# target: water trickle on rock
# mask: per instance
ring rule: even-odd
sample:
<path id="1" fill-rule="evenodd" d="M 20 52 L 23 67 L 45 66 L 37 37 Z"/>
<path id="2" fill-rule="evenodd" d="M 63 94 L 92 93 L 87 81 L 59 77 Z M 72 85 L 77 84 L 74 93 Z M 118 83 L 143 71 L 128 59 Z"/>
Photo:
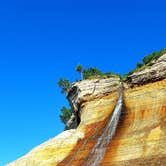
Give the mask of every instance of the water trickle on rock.
<path id="1" fill-rule="evenodd" d="M 116 106 L 103 132 L 99 138 L 98 139 L 96 144 L 93 148 L 84 164 L 82 165 L 85 166 L 98 166 L 101 162 L 105 154 L 106 150 L 108 146 L 108 145 L 112 139 L 113 135 L 114 136 L 116 129 L 117 128 L 121 113 L 123 104 L 123 86 L 121 82 L 119 85 L 119 96 L 118 100 L 116 104 Z"/>

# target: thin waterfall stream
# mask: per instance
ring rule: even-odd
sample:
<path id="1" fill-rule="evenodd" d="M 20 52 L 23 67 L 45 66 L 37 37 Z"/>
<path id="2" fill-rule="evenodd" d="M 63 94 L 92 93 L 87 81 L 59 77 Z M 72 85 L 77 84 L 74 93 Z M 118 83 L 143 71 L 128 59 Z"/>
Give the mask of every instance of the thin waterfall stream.
<path id="1" fill-rule="evenodd" d="M 97 142 L 88 156 L 87 160 L 85 162 L 82 166 L 98 166 L 101 162 L 104 156 L 109 143 L 111 143 L 110 142 L 115 134 L 117 128 L 121 113 L 123 105 L 123 87 L 122 82 L 120 82 L 119 87 L 119 97 L 113 112 L 103 132 L 99 138 L 98 138 Z"/>

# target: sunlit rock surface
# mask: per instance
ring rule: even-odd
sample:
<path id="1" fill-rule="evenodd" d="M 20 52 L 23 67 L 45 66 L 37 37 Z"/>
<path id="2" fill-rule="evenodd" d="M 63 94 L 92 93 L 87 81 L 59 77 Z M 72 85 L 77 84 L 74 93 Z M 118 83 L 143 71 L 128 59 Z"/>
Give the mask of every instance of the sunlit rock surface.
<path id="1" fill-rule="evenodd" d="M 91 149 L 96 142 L 96 138 L 101 134 L 104 127 L 107 123 L 108 119 L 111 115 L 116 103 L 118 96 L 118 86 L 119 80 L 118 83 L 116 78 L 116 85 L 113 81 L 113 86 L 107 86 L 108 94 L 105 88 L 101 87 L 100 94 L 98 89 L 98 93 L 95 92 L 94 98 L 91 96 L 89 101 L 85 101 L 81 104 L 79 112 L 81 121 L 77 129 L 68 130 L 64 132 L 59 136 L 52 139 L 39 146 L 31 151 L 25 156 L 10 164 L 7 166 L 40 166 L 71 165 L 78 165 L 82 163 L 89 154 Z M 107 80 L 101 81 L 102 83 L 109 80 L 105 79 Z M 82 91 L 86 90 L 85 86 Z M 96 94 L 99 96 L 96 98 Z M 103 91 L 105 95 L 102 94 Z"/>
<path id="2" fill-rule="evenodd" d="M 146 67 L 145 69 L 138 72 L 135 72 L 127 78 L 127 83 L 130 87 L 142 85 L 146 84 L 146 83 L 158 81 L 162 79 L 166 78 L 166 54 L 163 55 L 158 59 L 151 62 L 151 66 Z"/>
<path id="3" fill-rule="evenodd" d="M 112 92 L 118 91 L 117 90 L 117 89 L 120 79 L 119 77 L 110 77 L 112 78 L 102 79 L 97 79 L 85 80 L 74 83 L 73 83 L 71 88 L 69 92 L 67 97 L 74 111 L 71 117 L 67 123 L 66 126 L 67 129 L 76 129 L 80 121 L 80 115 L 81 105 L 86 102 L 90 102 L 90 101 L 95 99 L 96 98 L 100 98 L 109 94 Z"/>
<path id="4" fill-rule="evenodd" d="M 93 100 L 96 98 L 100 98 L 108 94 L 117 90 L 117 86 L 119 85 L 120 78 L 118 77 L 110 77 L 112 78 L 102 79 L 97 79 L 85 80 L 74 83 L 73 83 L 71 88 L 67 96 L 69 101 L 73 107 L 76 112 L 79 108 L 80 104 L 87 101 Z"/>
<path id="5" fill-rule="evenodd" d="M 77 131 L 73 129 L 71 130 L 65 131 L 54 138 L 51 139 L 35 148 L 33 150 L 23 157 L 12 163 L 7 166 L 10 166 L 51 166 L 56 165 L 60 161 L 70 152 L 79 139 L 84 138 L 84 133 L 79 131 L 75 132 Z"/>
<path id="6" fill-rule="evenodd" d="M 100 164 L 102 166 L 165 166 L 166 164 L 166 78 L 165 73 L 166 55 L 164 55 L 155 62 L 150 68 L 135 74 L 132 77 L 128 83 L 129 86 L 125 85 L 125 87 L 134 87 L 124 89 L 123 100 L 124 98 L 124 103 L 122 112 L 116 132 L 114 136 L 107 147 L 106 153 Z M 118 97 L 118 87 L 119 79 L 112 81 L 104 79 L 100 80 L 90 80 L 79 82 L 73 85 L 68 97 L 75 110 L 79 115 L 81 121 L 77 129 L 72 129 L 64 132 L 57 137 L 54 138 L 37 147 L 21 158 L 8 165 L 9 166 L 87 166 L 86 163 L 93 148 L 102 134 L 114 110 Z M 154 75 L 150 75 L 151 71 L 153 71 Z M 142 84 L 141 81 L 146 80 Z"/>
<path id="7" fill-rule="evenodd" d="M 125 107 L 123 111 L 123 115 L 115 136 L 108 147 L 106 154 L 101 165 L 104 166 L 136 166 L 148 166 L 146 165 L 155 166 L 166 166 L 166 79 L 161 81 L 153 83 L 150 83 L 146 85 L 132 89 L 126 90 L 124 94 Z"/>

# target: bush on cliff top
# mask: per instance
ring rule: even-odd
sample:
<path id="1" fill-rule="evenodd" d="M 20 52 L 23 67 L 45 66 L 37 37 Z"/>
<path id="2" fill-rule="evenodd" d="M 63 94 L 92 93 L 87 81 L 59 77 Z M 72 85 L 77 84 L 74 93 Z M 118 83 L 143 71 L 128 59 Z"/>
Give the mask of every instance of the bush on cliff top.
<path id="1" fill-rule="evenodd" d="M 151 62 L 154 60 L 156 60 L 164 54 L 166 53 L 166 48 L 162 49 L 162 50 L 158 52 L 154 52 L 148 55 L 143 58 L 143 64 L 146 65 L 151 65 L 150 61 Z"/>
<path id="2" fill-rule="evenodd" d="M 119 77 L 119 75 L 108 72 L 106 73 L 101 72 L 100 70 L 94 67 L 86 68 L 88 69 L 83 68 L 81 64 L 78 64 L 75 69 L 76 72 L 80 73 L 81 77 L 82 80 L 89 79 L 102 78 Z M 64 79 L 60 78 L 58 82 L 58 86 L 60 87 L 61 91 L 61 93 L 67 95 L 71 87 L 71 84 L 69 80 L 68 79 Z M 70 108 L 66 108 L 64 105 L 61 109 L 60 120 L 61 118 L 61 120 L 64 124 L 66 127 L 66 124 L 70 118 L 72 113 L 72 109 L 70 105 Z"/>
<path id="3" fill-rule="evenodd" d="M 120 76 L 117 74 L 116 74 L 109 72 L 104 73 L 102 72 L 98 69 L 94 67 L 89 67 L 91 68 L 84 69 L 81 64 L 78 64 L 76 68 L 76 71 L 80 73 L 81 75 L 81 79 L 83 80 L 88 79 L 103 78 L 118 77 Z"/>
<path id="4" fill-rule="evenodd" d="M 147 67 L 152 65 L 152 61 L 156 60 L 164 54 L 166 53 L 166 48 L 162 49 L 162 50 L 158 52 L 154 52 L 150 54 L 147 55 L 143 58 L 141 63 L 138 62 L 136 65 L 136 68 L 132 70 L 128 73 L 123 76 L 123 80 L 126 80 L 128 76 L 134 73 L 135 72 L 141 71 L 142 70 L 146 68 Z"/>
<path id="5" fill-rule="evenodd" d="M 104 73 L 102 72 L 98 69 L 94 67 L 86 68 L 88 69 L 83 68 L 81 64 L 78 64 L 75 69 L 76 72 L 80 73 L 81 77 L 81 80 L 89 79 L 102 78 L 119 77 L 123 80 L 126 80 L 128 76 L 134 73 L 135 72 L 140 71 L 146 68 L 147 67 L 152 65 L 152 61 L 156 60 L 164 54 L 166 53 L 166 48 L 165 48 L 158 52 L 154 52 L 150 54 L 145 56 L 142 60 L 142 62 L 138 62 L 136 65 L 136 68 L 132 70 L 129 73 L 125 74 L 122 78 L 120 75 L 111 73 L 110 72 Z M 61 89 L 61 93 L 65 94 L 67 95 L 71 87 L 71 84 L 69 80 L 67 79 L 61 79 L 58 81 L 58 85 Z M 71 107 L 69 108 L 67 108 L 63 106 L 61 110 L 60 118 L 62 122 L 66 125 L 67 121 L 69 120 L 72 113 L 72 111 Z M 78 81 L 77 79 L 76 81 Z"/>

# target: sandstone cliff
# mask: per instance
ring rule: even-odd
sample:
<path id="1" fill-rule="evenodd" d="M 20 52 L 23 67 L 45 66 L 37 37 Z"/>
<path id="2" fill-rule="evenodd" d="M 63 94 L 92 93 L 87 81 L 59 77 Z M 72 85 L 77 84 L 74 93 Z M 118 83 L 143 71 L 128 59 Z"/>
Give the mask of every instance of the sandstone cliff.
<path id="1" fill-rule="evenodd" d="M 131 87 L 136 86 L 143 85 L 150 82 L 153 82 L 161 80 L 164 78 L 166 78 L 166 54 L 163 55 L 158 59 L 151 62 L 151 66 L 146 67 L 145 69 L 138 72 L 134 72 L 132 75 L 128 76 L 127 81 L 126 79 L 127 84 Z"/>
<path id="2" fill-rule="evenodd" d="M 139 166 L 141 165 L 166 166 L 166 53 L 157 60 L 153 62 L 152 66 L 129 76 L 124 84 L 125 88 L 123 92 L 123 108 L 115 135 L 107 146 L 104 155 L 100 164 L 102 166 Z M 56 166 L 54 165 L 63 166 L 85 166 L 93 149 L 104 131 L 109 121 L 113 114 L 118 98 L 119 85 L 120 79 L 118 78 L 111 78 L 105 79 L 86 80 L 73 84 L 68 96 L 68 98 L 74 109 L 73 118 L 78 119 L 76 124 L 72 119 L 68 126 L 73 124 L 78 128 L 65 131 L 56 137 L 35 148 L 26 155 L 10 164 L 7 166 Z M 101 149 L 95 149 L 98 151 Z"/>

